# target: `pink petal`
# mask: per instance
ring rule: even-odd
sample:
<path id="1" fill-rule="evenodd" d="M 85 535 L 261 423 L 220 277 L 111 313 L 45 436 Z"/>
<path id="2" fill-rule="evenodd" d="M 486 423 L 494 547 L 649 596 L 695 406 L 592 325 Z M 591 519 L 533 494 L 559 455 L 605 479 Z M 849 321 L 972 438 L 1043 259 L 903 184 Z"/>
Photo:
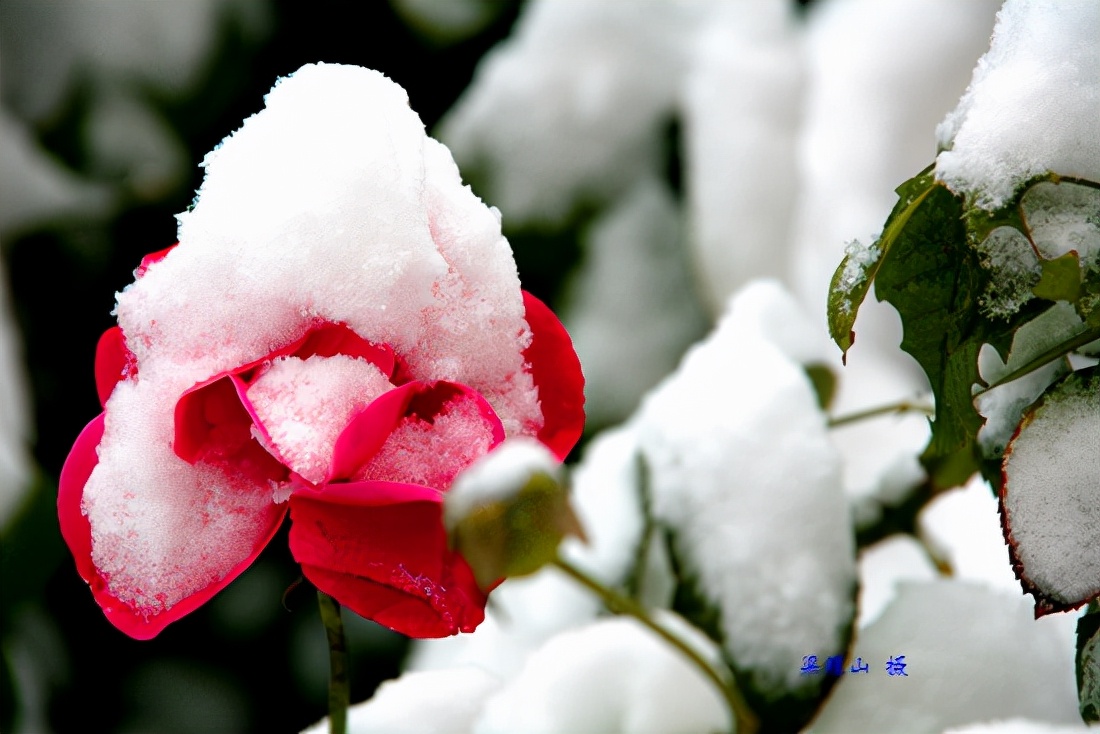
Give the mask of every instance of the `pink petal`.
<path id="1" fill-rule="evenodd" d="M 102 407 L 105 407 L 106 403 L 118 382 L 137 373 L 135 357 L 126 345 L 124 336 L 120 327 L 114 326 L 105 331 L 97 343 L 95 359 L 95 377 L 98 396 Z"/>
<path id="2" fill-rule="evenodd" d="M 111 593 L 107 581 L 93 563 L 91 527 L 81 508 L 84 488 L 98 462 L 97 447 L 104 433 L 105 414 L 100 414 L 80 434 L 64 464 L 59 481 L 58 508 L 61 533 L 73 556 L 80 576 L 88 583 L 95 599 L 110 622 L 121 631 L 136 639 L 151 639 L 168 625 L 195 610 L 227 585 L 251 564 L 277 531 L 287 511 L 287 505 L 272 505 L 265 522 L 259 526 L 260 530 L 252 540 L 252 550 L 244 559 L 232 559 L 226 572 L 219 580 L 194 593 L 158 614 L 147 615 L 131 607 Z"/>
<path id="3" fill-rule="evenodd" d="M 363 358 L 377 366 L 382 373 L 388 377 L 393 375 L 395 368 L 395 358 L 392 348 L 385 344 L 377 345 L 364 339 L 344 324 L 327 323 L 311 330 L 292 355 L 304 360 L 311 356 L 331 357 L 338 354 L 353 357 Z"/>
<path id="4" fill-rule="evenodd" d="M 291 495 L 290 549 L 309 581 L 354 612 L 411 637 L 440 637 L 473 630 L 484 618 L 485 595 L 478 589 L 468 566 L 459 555 L 449 550 L 442 522 L 442 493 L 425 487 L 389 482 L 361 482 L 329 485 L 322 491 L 300 490 Z"/>
<path id="5" fill-rule="evenodd" d="M 584 379 L 579 361 L 570 337 L 561 323 L 549 308 L 525 290 L 523 294 L 527 321 L 533 333 L 532 343 L 523 353 L 537 388 L 545 423 L 536 437 L 563 460 L 579 439 L 584 428 Z"/>

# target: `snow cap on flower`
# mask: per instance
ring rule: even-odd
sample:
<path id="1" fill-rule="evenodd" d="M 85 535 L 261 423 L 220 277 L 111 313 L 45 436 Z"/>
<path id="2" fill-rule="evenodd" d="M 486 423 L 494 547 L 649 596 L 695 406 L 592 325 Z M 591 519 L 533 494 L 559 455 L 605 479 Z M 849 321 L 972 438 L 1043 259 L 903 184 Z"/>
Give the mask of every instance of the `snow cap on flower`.
<path id="1" fill-rule="evenodd" d="M 165 368 L 174 374 L 185 371 L 199 379 L 245 363 L 298 336 L 307 325 L 320 319 L 344 324 L 372 343 L 385 343 L 406 357 L 411 375 L 460 381 L 487 395 L 510 433 L 542 421 L 529 378 L 523 378 L 521 349 L 530 342 L 512 253 L 500 230 L 500 218 L 465 186 L 446 148 L 427 136 L 403 89 L 378 72 L 353 66 L 309 64 L 277 84 L 266 97 L 266 109 L 250 119 L 203 160 L 206 175 L 193 209 L 179 215 L 179 246 L 120 295 L 116 313 L 141 373 Z"/>

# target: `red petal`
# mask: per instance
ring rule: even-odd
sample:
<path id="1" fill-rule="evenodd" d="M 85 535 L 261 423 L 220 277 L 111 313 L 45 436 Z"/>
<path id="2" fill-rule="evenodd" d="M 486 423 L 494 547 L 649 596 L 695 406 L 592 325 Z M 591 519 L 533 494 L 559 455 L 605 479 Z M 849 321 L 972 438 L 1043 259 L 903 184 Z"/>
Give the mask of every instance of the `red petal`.
<path id="1" fill-rule="evenodd" d="M 96 385 L 101 407 L 105 407 L 106 403 L 118 382 L 137 373 L 135 357 L 126 345 L 124 336 L 120 327 L 114 326 L 105 331 L 97 343 L 95 359 L 95 373 Z"/>
<path id="2" fill-rule="evenodd" d="M 161 613 L 147 616 L 133 609 L 110 592 L 106 579 L 101 576 L 92 559 L 92 542 L 90 525 L 81 508 L 84 488 L 98 461 L 97 448 L 104 432 L 105 414 L 101 414 L 87 425 L 76 441 L 63 467 L 59 481 L 58 510 L 61 533 L 73 556 L 80 576 L 88 583 L 95 599 L 110 622 L 121 631 L 136 639 L 149 639 L 157 635 L 164 627 L 190 613 L 210 599 L 246 569 L 268 543 L 285 517 L 287 505 L 273 505 L 263 533 L 254 539 L 253 548 L 250 554 L 230 568 L 220 580 L 182 600 Z"/>
<path id="3" fill-rule="evenodd" d="M 358 614 L 412 637 L 440 637 L 473 630 L 484 618 L 485 595 L 478 589 L 468 566 L 459 555 L 448 549 L 442 518 L 442 494 L 427 487 L 389 482 L 359 482 L 329 485 L 322 491 L 300 490 L 291 496 L 290 549 L 309 581 Z"/>
<path id="4" fill-rule="evenodd" d="M 139 278 L 143 277 L 150 266 L 164 259 L 178 244 L 178 243 L 159 251 L 146 255 L 141 261 L 140 265 L 135 271 L 135 277 Z"/>
<path id="5" fill-rule="evenodd" d="M 579 439 L 584 428 L 584 379 L 579 361 L 570 337 L 561 323 L 549 308 L 525 290 L 523 294 L 527 321 L 533 333 L 532 344 L 523 352 L 538 391 L 545 424 L 536 437 L 563 460 Z"/>
<path id="6" fill-rule="evenodd" d="M 303 360 L 315 355 L 325 357 L 340 355 L 363 358 L 376 365 L 385 376 L 390 377 L 394 374 L 395 360 L 392 348 L 385 344 L 377 345 L 364 339 L 344 324 L 327 323 L 311 330 L 297 348 L 291 353 Z"/>
<path id="7" fill-rule="evenodd" d="M 244 394 L 246 387 L 241 379 L 234 375 L 227 375 L 187 391 L 177 403 L 175 411 L 175 429 L 173 449 L 177 456 L 192 464 L 200 461 L 219 464 L 233 464 L 234 468 L 258 482 L 287 480 L 289 470 L 256 440 L 252 433 L 252 425 L 258 425 Z"/>

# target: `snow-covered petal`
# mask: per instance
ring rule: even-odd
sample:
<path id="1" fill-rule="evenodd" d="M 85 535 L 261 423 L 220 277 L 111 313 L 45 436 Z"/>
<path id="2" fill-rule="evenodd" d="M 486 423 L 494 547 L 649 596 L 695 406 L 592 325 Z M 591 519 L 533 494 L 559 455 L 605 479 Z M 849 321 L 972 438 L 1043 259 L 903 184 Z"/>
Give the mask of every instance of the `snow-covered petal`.
<path id="1" fill-rule="evenodd" d="M 514 262 L 495 215 L 463 183 L 447 150 L 427 137 L 403 90 L 378 72 L 355 67 L 322 64 L 307 66 L 278 83 L 267 96 L 267 106 L 205 158 L 206 175 L 194 209 L 180 215 L 179 245 L 118 297 L 118 318 L 141 373 L 154 380 L 161 370 L 188 372 L 193 384 L 265 357 L 275 346 L 292 343 L 319 321 L 342 324 L 372 344 L 386 344 L 403 358 L 407 379 L 445 379 L 464 383 L 486 396 L 510 432 L 538 431 L 543 422 L 531 376 L 523 369 L 530 334 Z"/>
<path id="2" fill-rule="evenodd" d="M 138 483 L 125 473 L 100 472 L 97 484 L 90 480 L 100 467 L 97 451 L 108 423 L 102 414 L 83 431 L 66 460 L 59 484 L 58 507 L 63 537 L 73 554 L 79 571 L 109 620 L 128 635 L 140 639 L 152 638 L 167 625 L 202 605 L 247 568 L 274 535 L 286 513 L 286 505 L 272 503 L 270 487 L 229 475 L 209 466 L 191 467 L 172 454 L 166 426 L 160 426 L 165 448 L 157 454 L 140 456 L 157 483 Z M 152 430 L 149 422 L 125 428 L 134 431 Z M 130 390 L 119 391 L 125 400 Z"/>

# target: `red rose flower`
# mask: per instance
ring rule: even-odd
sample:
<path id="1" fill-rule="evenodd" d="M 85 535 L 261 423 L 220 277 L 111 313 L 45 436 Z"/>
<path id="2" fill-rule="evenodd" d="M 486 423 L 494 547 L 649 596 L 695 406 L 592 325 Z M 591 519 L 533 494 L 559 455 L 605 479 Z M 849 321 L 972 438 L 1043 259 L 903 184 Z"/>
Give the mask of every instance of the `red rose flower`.
<path id="1" fill-rule="evenodd" d="M 399 87 L 375 72 L 353 67 L 311 66 L 284 80 L 268 95 L 268 106 L 206 158 L 207 174 L 195 208 L 180 216 L 180 246 L 147 256 L 118 300 L 119 325 L 104 334 L 97 349 L 95 376 L 103 411 L 79 436 L 61 473 L 58 504 L 62 534 L 107 619 L 129 636 L 146 639 L 202 604 L 248 568 L 290 512 L 290 548 L 308 580 L 352 611 L 413 637 L 438 637 L 474 629 L 483 618 L 486 599 L 464 558 L 448 548 L 440 504 L 455 475 L 510 436 L 535 436 L 563 459 L 579 437 L 583 426 L 583 378 L 569 336 L 546 306 L 520 289 L 508 245 L 500 234 L 499 218 L 462 185 L 447 150 L 427 136 Z"/>

